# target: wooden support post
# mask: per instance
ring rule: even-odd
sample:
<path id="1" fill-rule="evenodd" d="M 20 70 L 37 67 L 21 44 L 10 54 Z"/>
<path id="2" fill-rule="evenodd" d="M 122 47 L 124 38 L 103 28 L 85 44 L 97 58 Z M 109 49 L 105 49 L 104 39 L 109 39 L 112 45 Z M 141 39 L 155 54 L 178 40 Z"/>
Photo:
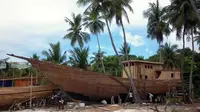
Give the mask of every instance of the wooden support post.
<path id="1" fill-rule="evenodd" d="M 117 76 L 117 69 L 115 69 L 116 73 L 116 78 Z"/>
<path id="2" fill-rule="evenodd" d="M 121 104 L 122 102 L 119 94 L 118 96 L 118 104 Z"/>
<path id="3" fill-rule="evenodd" d="M 21 87 L 21 82 L 22 72 L 20 69 L 20 85 Z"/>
<path id="4" fill-rule="evenodd" d="M 0 73 L 2 73 L 1 76 L 1 82 L 3 78 L 3 72 Z M 3 82 L 2 83 L 3 85 Z M 1 86 L 2 88 L 2 85 Z"/>
<path id="5" fill-rule="evenodd" d="M 38 84 L 38 73 L 37 69 L 35 69 L 36 71 L 36 84 Z"/>
<path id="6" fill-rule="evenodd" d="M 114 97 L 113 95 L 111 98 L 111 104 L 115 104 Z"/>
<path id="7" fill-rule="evenodd" d="M 147 92 L 146 94 L 146 82 L 145 80 L 144 87 L 144 95 L 145 99 L 144 97 L 145 101 L 147 99 L 146 96 Z"/>
<path id="8" fill-rule="evenodd" d="M 14 85 L 14 71 L 13 69 L 12 80 L 12 88 Z"/>
<path id="9" fill-rule="evenodd" d="M 32 80 L 32 74 L 30 73 L 30 69 L 29 71 L 29 75 L 31 75 L 31 79 L 30 90 L 30 106 L 29 104 L 30 108 L 32 108 L 32 85 L 33 87 Z"/>
<path id="10" fill-rule="evenodd" d="M 171 89 L 170 91 L 171 87 L 170 89 L 170 84 L 169 82 L 168 87 L 169 97 L 171 100 Z"/>
<path id="11" fill-rule="evenodd" d="M 2 86 L 3 88 L 4 86 L 4 73 L 3 75 Z"/>

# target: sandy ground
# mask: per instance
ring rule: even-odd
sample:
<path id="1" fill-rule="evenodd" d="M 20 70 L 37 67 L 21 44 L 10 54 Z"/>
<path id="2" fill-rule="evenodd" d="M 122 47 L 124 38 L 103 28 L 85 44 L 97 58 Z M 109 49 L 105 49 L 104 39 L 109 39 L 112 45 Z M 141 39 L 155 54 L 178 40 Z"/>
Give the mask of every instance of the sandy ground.
<path id="1" fill-rule="evenodd" d="M 31 112 L 35 111 L 40 112 L 52 112 L 56 111 L 61 112 L 153 112 L 155 111 L 151 109 L 155 109 L 155 105 L 143 105 L 130 104 L 126 105 L 96 105 L 92 106 L 78 107 L 69 108 L 68 105 L 67 107 L 66 105 L 64 110 L 59 110 L 59 109 L 54 107 L 46 108 L 41 108 L 29 109 L 17 111 L 18 112 Z M 159 105 L 158 108 L 159 112 L 200 112 L 200 106 L 199 104 L 197 105 L 175 105 L 167 106 L 167 109 L 165 105 Z"/>

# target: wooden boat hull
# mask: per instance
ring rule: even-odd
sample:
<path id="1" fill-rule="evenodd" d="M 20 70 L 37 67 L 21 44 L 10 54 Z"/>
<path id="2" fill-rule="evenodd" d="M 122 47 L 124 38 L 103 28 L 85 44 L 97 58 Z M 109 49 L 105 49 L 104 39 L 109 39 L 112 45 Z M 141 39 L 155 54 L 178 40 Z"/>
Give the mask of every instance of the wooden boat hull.
<path id="1" fill-rule="evenodd" d="M 115 96 L 120 94 L 121 93 L 126 93 L 129 91 L 130 85 L 129 80 L 126 78 L 122 78 L 110 76 L 104 74 L 88 71 L 84 71 L 80 69 L 70 67 L 62 65 L 57 65 L 52 63 L 36 60 L 31 59 L 13 55 L 9 55 L 19 58 L 24 59 L 31 63 L 34 68 L 38 69 L 38 71 L 42 72 L 50 80 L 61 87 L 66 91 L 76 93 L 82 94 L 82 95 L 90 97 L 92 99 L 108 99 L 112 96 Z M 158 94 L 166 93 L 169 89 L 169 86 L 176 86 L 180 84 L 180 80 L 134 80 L 134 83 L 136 87 L 140 94 L 145 94 L 149 93 Z"/>
<path id="2" fill-rule="evenodd" d="M 31 88 L 30 90 L 30 86 L 26 86 L 22 87 L 4 87 L 0 88 L 0 109 L 3 108 L 5 108 L 11 105 L 16 101 L 22 101 L 27 100 L 29 99 L 31 94 L 30 95 Z M 45 85 L 43 86 L 32 86 L 32 97 L 38 98 L 42 98 L 52 94 L 53 90 L 57 88 L 53 85 Z"/>

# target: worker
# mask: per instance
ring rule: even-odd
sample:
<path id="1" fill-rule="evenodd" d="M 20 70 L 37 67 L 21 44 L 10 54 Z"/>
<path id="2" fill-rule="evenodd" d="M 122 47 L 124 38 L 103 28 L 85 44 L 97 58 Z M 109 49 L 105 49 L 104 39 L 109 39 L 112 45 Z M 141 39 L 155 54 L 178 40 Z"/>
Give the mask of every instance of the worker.
<path id="1" fill-rule="evenodd" d="M 150 102 L 153 102 L 153 94 L 149 93 L 149 98 Z"/>
<path id="2" fill-rule="evenodd" d="M 64 100 L 61 98 L 59 101 L 59 109 L 64 109 Z"/>
<path id="3" fill-rule="evenodd" d="M 57 104 L 59 109 L 64 109 L 64 105 L 62 104 L 64 104 L 64 100 L 60 97 L 62 97 L 62 90 L 59 90 L 57 94 L 55 96 L 56 104 Z"/>
<path id="4" fill-rule="evenodd" d="M 60 99 L 61 101 L 62 91 L 60 89 L 57 94 L 55 96 L 56 103 L 59 103 Z"/>

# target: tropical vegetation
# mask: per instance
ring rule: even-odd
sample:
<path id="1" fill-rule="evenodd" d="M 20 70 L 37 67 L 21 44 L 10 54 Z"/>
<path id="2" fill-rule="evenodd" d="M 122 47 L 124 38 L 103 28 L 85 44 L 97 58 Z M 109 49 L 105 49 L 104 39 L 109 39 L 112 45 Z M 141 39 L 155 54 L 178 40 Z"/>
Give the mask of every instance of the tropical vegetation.
<path id="1" fill-rule="evenodd" d="M 47 50 L 43 50 L 42 53 L 46 58 L 42 60 L 44 60 L 48 61 L 59 64 L 64 64 L 66 61 L 66 54 L 65 56 L 66 52 L 62 53 L 61 49 L 60 42 L 58 42 L 54 44 L 52 43 L 49 44 L 50 47 L 51 48 Z"/>
<path id="2" fill-rule="evenodd" d="M 160 49 L 159 49 L 161 54 L 163 55 L 163 63 L 164 63 L 163 67 L 167 69 L 171 69 L 178 68 L 178 63 L 177 62 L 179 61 L 177 56 L 176 55 L 176 51 L 175 53 L 176 49 L 177 51 L 178 45 L 171 45 L 167 43 L 163 44 L 165 45 L 162 45 Z"/>
<path id="3" fill-rule="evenodd" d="M 200 2 L 191 0 L 171 0 L 169 5 L 161 7 L 159 0 L 156 0 L 156 3 L 149 3 L 149 8 L 143 12 L 143 16 L 148 20 L 147 25 L 147 38 L 153 39 L 157 40 L 159 47 L 156 53 L 149 57 L 145 59 L 144 56 L 137 56 L 131 53 L 131 46 L 128 44 L 126 34 L 124 23 L 124 18 L 129 24 L 129 16 L 127 10 L 134 12 L 131 6 L 132 0 L 78 0 L 77 3 L 78 5 L 86 8 L 82 14 L 77 14 L 72 13 L 72 19 L 66 17 L 65 20 L 69 25 L 66 35 L 62 38 L 70 40 L 71 44 L 73 48 L 70 53 L 68 61 L 66 56 L 66 52 L 62 53 L 60 46 L 60 41 L 55 44 L 50 43 L 50 49 L 42 51 L 42 55 L 46 57 L 44 60 L 59 64 L 65 63 L 69 66 L 80 68 L 84 70 L 91 70 L 95 72 L 103 72 L 108 75 L 111 75 L 120 77 L 123 70 L 124 70 L 131 83 L 130 85 L 134 95 L 135 102 L 139 104 L 140 100 L 131 76 L 121 63 L 121 61 L 128 60 L 144 60 L 151 61 L 160 62 L 164 63 L 164 69 L 173 69 L 177 68 L 180 69 L 182 82 L 182 91 L 185 93 L 189 93 L 189 98 L 200 97 L 200 82 L 199 84 L 200 77 L 200 53 L 196 52 L 194 48 L 195 42 L 200 46 L 200 37 L 199 33 L 200 27 L 199 28 L 200 19 L 199 12 L 196 10 L 200 8 Z M 100 36 L 104 31 L 104 27 L 107 29 L 110 41 L 115 54 L 116 55 L 105 55 L 105 52 L 101 48 L 100 40 Z M 121 43 L 121 47 L 117 49 L 110 26 L 115 20 L 114 24 L 118 25 L 121 29 L 123 33 L 123 43 Z M 93 56 L 90 56 L 89 47 L 85 47 L 89 41 L 91 35 L 94 35 L 96 40 L 97 40 L 98 50 L 93 53 Z M 163 40 L 169 36 L 172 32 L 176 32 L 176 39 L 182 43 L 182 46 L 174 45 L 170 43 L 164 43 L 163 45 Z M 185 48 L 186 40 L 192 44 L 191 48 Z M 34 55 L 30 58 L 37 59 L 41 58 L 37 54 L 32 54 Z M 89 30 L 90 34 L 84 31 L 83 29 Z"/>
<path id="4" fill-rule="evenodd" d="M 169 35 L 171 31 L 171 30 L 168 23 L 166 21 L 166 13 L 167 15 L 166 7 L 162 8 L 159 3 L 159 0 L 157 0 L 156 3 L 149 3 L 149 7 L 146 11 L 145 10 L 143 14 L 145 18 L 148 18 L 147 29 L 147 37 L 152 39 L 156 39 L 159 45 L 160 48 L 161 46 L 161 45 L 164 39 L 164 34 L 165 36 L 169 36 Z M 159 56 L 160 54 L 160 62 L 162 61 L 162 57 L 161 55 L 162 55 L 160 52 Z"/>
<path id="5" fill-rule="evenodd" d="M 128 73 L 128 72 L 121 63 L 121 60 L 117 51 L 117 49 L 114 42 L 112 33 L 110 29 L 110 25 L 109 25 L 112 21 L 112 20 L 115 16 L 116 22 L 117 24 L 121 26 L 122 26 L 123 31 L 124 35 L 124 45 L 126 49 L 126 40 L 125 33 L 123 25 L 122 17 L 124 14 L 128 21 L 128 16 L 125 9 L 127 8 L 128 9 L 131 11 L 133 11 L 131 5 L 130 7 L 130 2 L 131 4 L 132 0 L 93 0 L 78 0 L 77 3 L 78 5 L 83 6 L 88 6 L 85 11 L 86 13 L 88 10 L 92 10 L 96 12 L 95 13 L 99 14 L 104 17 L 104 18 L 109 35 L 110 40 L 114 51 L 117 57 L 118 61 L 121 65 L 121 66 L 125 72 L 125 73 L 130 81 L 133 94 L 134 94 L 134 98 L 136 103 L 140 103 L 141 101 L 138 94 L 135 86 L 134 85 L 133 79 L 131 78 L 131 74 Z M 129 70 L 130 72 L 130 68 L 129 66 Z M 127 53 L 127 50 L 126 51 Z"/>
<path id="6" fill-rule="evenodd" d="M 121 60 L 127 60 L 127 58 L 130 59 L 129 55 L 130 55 L 131 46 L 126 43 L 126 44 L 121 45 L 121 47 L 119 49 L 119 53 L 121 56 Z"/>
<path id="7" fill-rule="evenodd" d="M 35 53 L 31 56 L 33 57 L 30 57 L 30 58 L 39 60 L 40 58 L 41 57 L 37 55 L 39 54 Z"/>
<path id="8" fill-rule="evenodd" d="M 84 19 L 83 19 L 85 23 L 84 22 L 85 28 L 89 29 L 91 33 L 95 35 L 97 38 L 98 47 L 98 51 L 97 55 L 98 55 L 102 65 L 103 72 L 105 73 L 105 69 L 103 61 L 103 57 L 102 53 L 104 52 L 101 52 L 101 48 L 99 39 L 98 35 L 102 32 L 104 31 L 104 29 L 105 23 L 102 21 L 103 17 L 101 16 L 93 10 L 89 10 L 85 12 L 84 15 L 85 15 Z"/>
<path id="9" fill-rule="evenodd" d="M 75 15 L 73 12 L 72 15 L 72 20 L 70 20 L 70 19 L 66 17 L 65 20 L 70 26 L 70 28 L 66 30 L 69 32 L 62 38 L 66 39 L 70 39 L 71 41 L 71 45 L 74 46 L 76 42 L 82 47 L 84 43 L 87 43 L 90 39 L 90 38 L 89 34 L 83 31 L 82 30 L 83 25 L 82 16 L 81 14 Z"/>
<path id="10" fill-rule="evenodd" d="M 87 69 L 89 66 L 88 59 L 89 51 L 89 47 L 85 48 L 74 47 L 72 51 L 69 53 L 71 53 L 71 57 L 70 55 L 68 63 L 73 67 L 82 68 L 80 69 L 86 70 L 87 70 Z"/>

